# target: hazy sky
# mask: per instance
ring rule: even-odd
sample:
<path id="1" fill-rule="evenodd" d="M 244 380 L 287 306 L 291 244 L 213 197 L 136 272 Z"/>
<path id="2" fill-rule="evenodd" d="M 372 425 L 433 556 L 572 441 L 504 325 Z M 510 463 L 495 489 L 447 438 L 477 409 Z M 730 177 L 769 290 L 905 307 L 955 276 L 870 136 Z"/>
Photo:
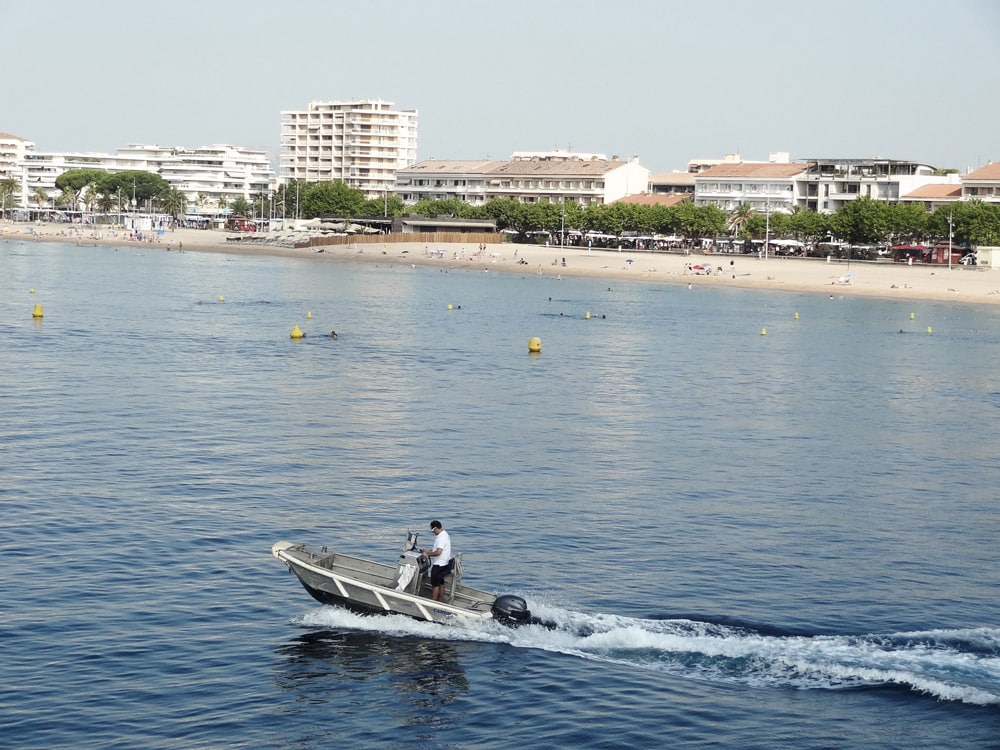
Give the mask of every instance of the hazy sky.
<path id="1" fill-rule="evenodd" d="M 568 149 L 627 157 L 633 155 L 654 172 L 684 169 L 691 158 L 715 158 L 738 150 L 745 159 L 766 159 L 770 151 L 789 151 L 792 157 L 889 157 L 966 170 L 1000 158 L 1000 3 L 995 0 L 840 0 L 824 3 L 807 0 L 628 0 L 614 1 L 338 0 L 171 0 L 165 3 L 0 0 L 5 73 L 0 78 L 0 130 L 32 140 L 41 151 L 108 151 L 130 143 L 191 146 L 227 143 L 278 150 L 281 110 L 306 108 L 309 101 L 380 98 L 419 112 L 418 158 L 506 159 L 516 150 Z"/>

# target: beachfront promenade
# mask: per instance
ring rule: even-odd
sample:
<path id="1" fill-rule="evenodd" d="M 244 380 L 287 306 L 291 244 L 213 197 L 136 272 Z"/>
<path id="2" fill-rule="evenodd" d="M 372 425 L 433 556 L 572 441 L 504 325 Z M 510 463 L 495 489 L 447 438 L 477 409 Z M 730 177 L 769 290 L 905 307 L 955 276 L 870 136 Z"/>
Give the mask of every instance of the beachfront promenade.
<path id="1" fill-rule="evenodd" d="M 319 248 L 292 248 L 229 240 L 240 235 L 221 231 L 186 229 L 166 230 L 162 234 L 148 233 L 140 240 L 129 238 L 129 233 L 91 226 L 78 233 L 73 225 L 49 224 L 28 228 L 23 224 L 0 222 L 0 242 L 13 243 L 52 241 L 87 246 L 104 245 L 141 250 L 223 252 L 235 255 L 263 255 L 310 258 L 322 263 L 344 259 L 381 263 L 401 263 L 415 267 L 430 266 L 475 272 L 503 272 L 552 277 L 581 276 L 691 285 L 692 290 L 705 285 L 819 293 L 827 295 L 868 295 L 891 299 L 938 300 L 978 304 L 1000 304 L 1000 272 L 984 267 L 908 264 L 885 261 L 843 261 L 790 257 L 759 258 L 755 255 L 656 253 L 631 250 L 594 250 L 505 243 L 480 246 L 473 242 L 429 245 L 423 242 L 330 245 Z M 688 267 L 704 266 L 712 272 Z"/>

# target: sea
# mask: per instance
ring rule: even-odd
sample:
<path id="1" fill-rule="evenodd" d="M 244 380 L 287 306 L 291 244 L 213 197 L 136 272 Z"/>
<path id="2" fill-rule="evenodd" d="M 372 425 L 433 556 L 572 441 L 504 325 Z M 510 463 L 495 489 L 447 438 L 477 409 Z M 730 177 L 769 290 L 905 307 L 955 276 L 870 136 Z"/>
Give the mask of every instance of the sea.
<path id="1" fill-rule="evenodd" d="M 0 745 L 9 748 L 762 748 L 1000 748 L 1000 381 L 1000 307 L 801 293 L 502 271 L 495 262 L 456 268 L 309 257 L 271 257 L 7 240 L 0 243 L 0 555 Z M 553 626 L 433 625 L 396 616 L 364 617 L 314 602 L 270 551 L 274 541 L 304 542 L 394 564 L 409 529 L 428 541 L 430 520 L 441 519 L 463 559 L 467 584 L 519 596 Z"/>

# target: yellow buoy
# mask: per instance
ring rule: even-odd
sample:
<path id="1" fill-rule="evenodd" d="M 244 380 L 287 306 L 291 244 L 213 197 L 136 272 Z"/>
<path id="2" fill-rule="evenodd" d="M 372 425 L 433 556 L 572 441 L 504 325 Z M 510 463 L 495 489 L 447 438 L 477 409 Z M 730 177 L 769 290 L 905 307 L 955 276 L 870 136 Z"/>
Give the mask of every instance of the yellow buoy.
<path id="1" fill-rule="evenodd" d="M 224 296 L 220 295 L 218 297 L 218 301 L 221 302 L 225 301 L 224 300 Z"/>
<path id="2" fill-rule="evenodd" d="M 449 311 L 453 310 L 453 306 L 452 304 L 448 304 L 447 306 L 447 310 Z"/>
<path id="3" fill-rule="evenodd" d="M 41 304 L 35 304 L 33 310 L 32 317 L 37 319 L 43 317 L 43 308 Z"/>
<path id="4" fill-rule="evenodd" d="M 798 312 L 795 312 L 794 315 L 794 319 L 796 320 L 800 319 L 798 318 L 800 317 Z"/>
<path id="5" fill-rule="evenodd" d="M 591 315 L 589 311 L 587 311 L 585 315 L 585 319 L 589 320 L 591 316 Z"/>
<path id="6" fill-rule="evenodd" d="M 760 336 L 765 336 L 767 335 L 766 328 L 762 328 Z"/>
<path id="7" fill-rule="evenodd" d="M 927 331 L 928 334 L 932 334 L 933 332 L 932 327 L 928 326 Z"/>
<path id="8" fill-rule="evenodd" d="M 305 333 L 297 325 L 293 327 L 290 333 L 290 338 L 295 339 L 300 339 L 305 337 Z"/>
<path id="9" fill-rule="evenodd" d="M 33 288 L 32 287 L 29 291 L 30 294 L 34 294 L 35 293 L 35 289 Z"/>
<path id="10" fill-rule="evenodd" d="M 306 317 L 308 318 L 306 319 L 310 319 L 312 318 L 312 314 L 311 311 L 307 311 Z"/>
<path id="11" fill-rule="evenodd" d="M 910 319 L 913 320 L 915 319 L 915 315 L 912 311 L 909 316 Z"/>
<path id="12" fill-rule="evenodd" d="M 541 342 L 540 338 L 536 337 L 529 338 L 528 347 L 528 351 L 531 353 L 541 353 Z"/>

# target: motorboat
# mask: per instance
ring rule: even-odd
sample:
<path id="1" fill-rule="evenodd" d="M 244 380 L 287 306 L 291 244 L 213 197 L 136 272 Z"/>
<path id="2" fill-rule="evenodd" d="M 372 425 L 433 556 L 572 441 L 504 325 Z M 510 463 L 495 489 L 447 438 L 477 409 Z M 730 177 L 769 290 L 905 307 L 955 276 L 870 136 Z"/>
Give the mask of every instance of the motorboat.
<path id="1" fill-rule="evenodd" d="M 312 548 L 306 545 L 280 541 L 272 546 L 272 556 L 284 562 L 310 595 L 320 603 L 342 607 L 364 614 L 402 614 L 421 620 L 439 623 L 495 620 L 509 627 L 530 623 L 532 618 L 523 597 L 510 594 L 498 596 L 463 584 L 461 553 L 454 555 L 453 571 L 446 577 L 442 601 L 436 601 L 431 598 L 430 560 L 421 555 L 417 546 L 418 534 L 409 531 L 402 552 L 394 565 L 371 561 L 330 550 L 326 547 Z"/>

